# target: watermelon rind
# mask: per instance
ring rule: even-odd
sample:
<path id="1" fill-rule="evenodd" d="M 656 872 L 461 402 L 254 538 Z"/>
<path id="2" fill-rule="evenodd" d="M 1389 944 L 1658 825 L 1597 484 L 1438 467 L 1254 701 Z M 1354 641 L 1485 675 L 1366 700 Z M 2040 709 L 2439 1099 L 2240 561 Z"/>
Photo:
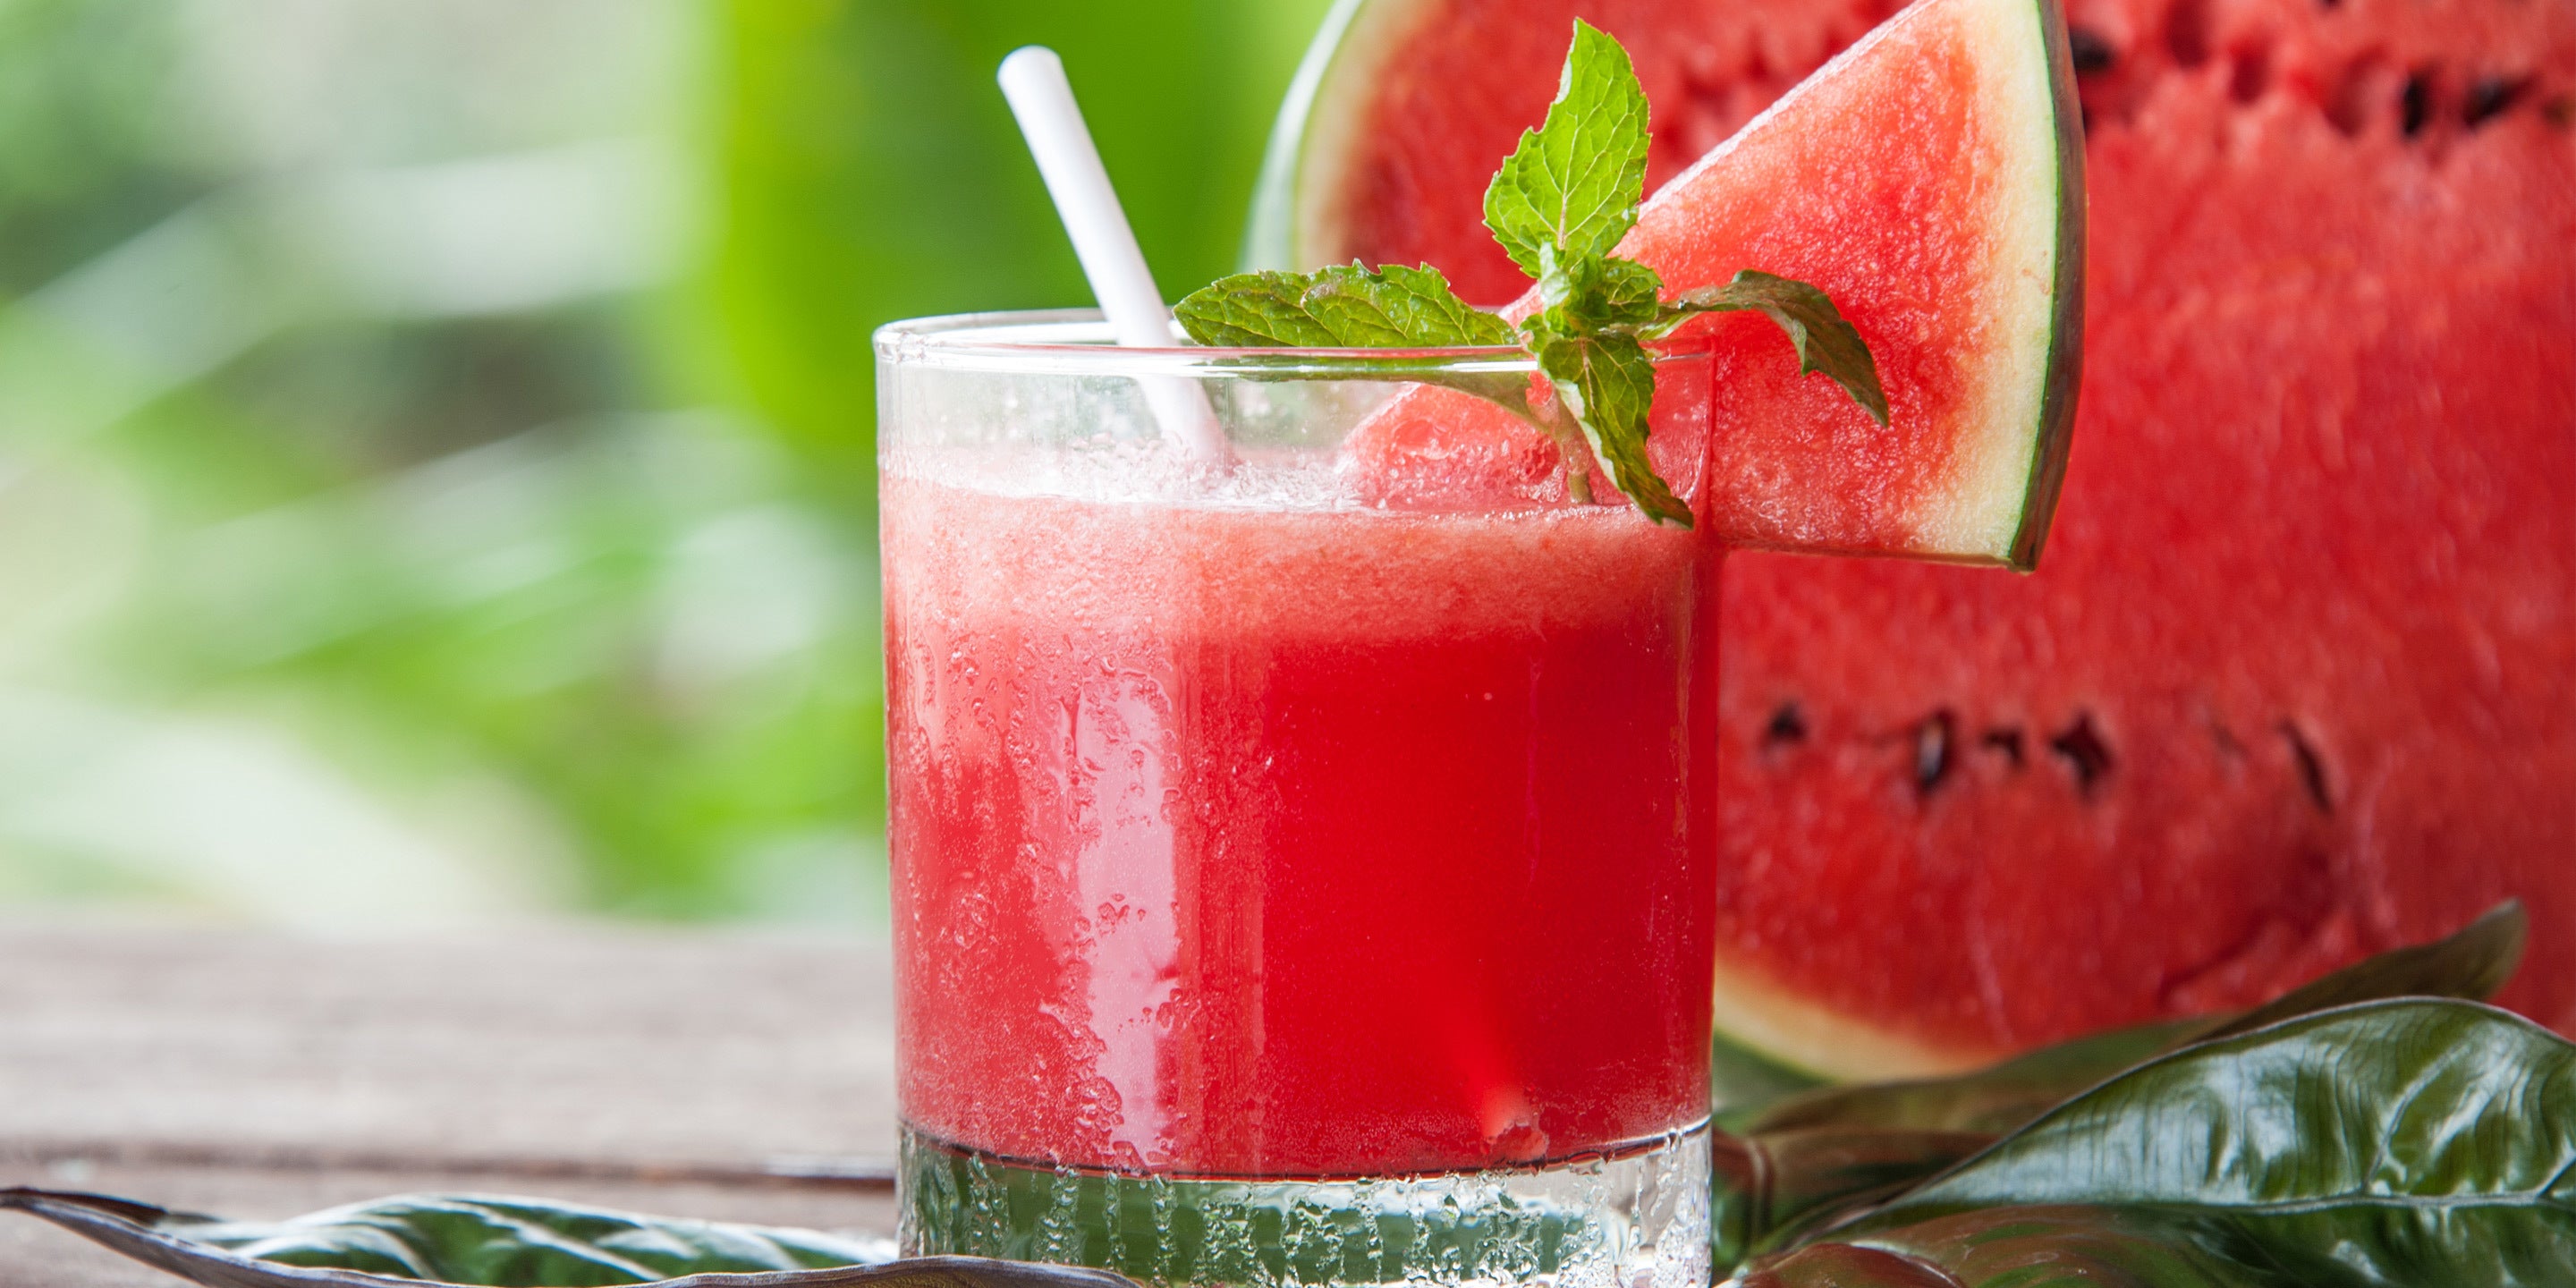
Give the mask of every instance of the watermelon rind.
<path id="1" fill-rule="evenodd" d="M 2055 267 L 2044 382 L 2020 522 L 2009 547 L 2007 566 L 2026 573 L 2037 567 L 2062 490 L 2072 439 L 2082 365 L 2087 227 L 2084 140 L 2069 32 L 2059 0 L 2037 0 L 2031 15 L 2041 24 L 2040 43 L 2047 59 L 2051 127 L 2055 136 Z"/>
<path id="2" fill-rule="evenodd" d="M 1713 977 L 1713 1030 L 1727 1042 L 1788 1071 L 1825 1083 L 1943 1076 L 1981 1067 L 2011 1055 L 2010 1049 L 1994 1045 L 1953 1045 L 1924 1041 L 1872 1019 L 1850 1016 L 1799 992 L 1785 988 L 1721 955 Z"/>

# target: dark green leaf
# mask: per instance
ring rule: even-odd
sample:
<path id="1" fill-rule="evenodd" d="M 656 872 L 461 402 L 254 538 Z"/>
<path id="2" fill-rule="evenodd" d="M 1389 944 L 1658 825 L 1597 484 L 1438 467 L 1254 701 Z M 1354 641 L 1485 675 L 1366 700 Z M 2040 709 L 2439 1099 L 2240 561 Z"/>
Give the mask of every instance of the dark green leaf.
<path id="1" fill-rule="evenodd" d="M 2519 900 L 2506 900 L 2445 939 L 2383 953 L 2299 987 L 2266 1004 L 2221 1023 L 2194 1040 L 2231 1036 L 2299 1016 L 2355 1003 L 2405 996 L 2447 997 L 2482 1001 L 2490 998 L 2511 979 L 2522 958 L 2528 934 L 2528 917 Z"/>
<path id="2" fill-rule="evenodd" d="M 1880 424 L 1889 423 L 1889 409 L 1871 351 L 1824 292 L 1806 283 L 1747 269 L 1724 284 L 1683 293 L 1667 307 L 1659 321 L 1647 331 L 1647 338 L 1659 338 L 1702 314 L 1750 310 L 1762 311 L 1788 334 L 1799 357 L 1801 375 L 1821 371 L 1843 388 Z"/>
<path id="3" fill-rule="evenodd" d="M 411 1195 L 272 1223 L 228 1222 L 100 1196 L 11 1187 L 0 1191 L 0 1209 L 18 1209 L 64 1226 L 120 1253 L 197 1283 L 226 1288 L 379 1288 L 407 1282 L 471 1285 L 477 1288 L 589 1288 L 594 1285 L 653 1284 L 668 1288 L 860 1288 L 1133 1288 L 1129 1281 L 1108 1272 L 965 1258 L 888 1259 L 884 1250 L 819 1232 L 659 1218 L 524 1199 Z"/>
<path id="4" fill-rule="evenodd" d="M 1553 333 L 1539 324 L 1530 336 L 1542 370 L 1551 380 L 1558 402 L 1579 425 L 1594 452 L 1608 466 L 1614 481 L 1650 518 L 1691 526 L 1691 514 L 1656 473 L 1646 451 L 1648 412 L 1655 390 L 1653 360 L 1633 336 L 1616 332 L 1593 335 Z"/>
<path id="5" fill-rule="evenodd" d="M 1927 1221 L 1878 1236 L 1814 1245 L 1759 1263 L 1741 1279 L 1742 1288 L 2040 1288 L 2044 1285 L 2115 1285 L 2121 1288 L 2339 1288 L 2351 1279 L 2293 1279 L 2226 1223 L 2151 1211 L 2060 1206 L 1995 1208 Z"/>
<path id="6" fill-rule="evenodd" d="M 2518 901 L 2506 901 L 2446 939 L 2381 954 L 2312 982 L 2244 1014 L 2169 1021 L 2096 1034 L 2033 1052 L 1987 1069 L 1950 1077 L 1823 1088 L 1786 1097 L 1749 1121 L 1744 1129 L 1761 1133 L 1830 1126 L 2001 1133 L 2013 1130 L 2059 1102 L 2153 1056 L 2196 1041 L 2226 1036 L 2301 1015 L 2357 1002 L 2411 996 L 2486 1000 L 2510 978 L 2523 950 L 2528 920 Z"/>
<path id="7" fill-rule="evenodd" d="M 2190 1047 L 2146 1064 L 2062 1105 L 1986 1151 L 1835 1233 L 1836 1242 L 1875 1242 L 1910 1225 L 1979 1209 L 2051 1204 L 2148 1207 L 2224 1226 L 2300 1282 L 2474 1285 L 2566 1283 L 2576 1260 L 2576 1047 L 2518 1017 L 2470 1002 L 2406 999 L 2344 1007 Z"/>
<path id="8" fill-rule="evenodd" d="M 1714 1141 L 1715 1175 L 1711 1242 L 1719 1266 L 1735 1265 L 1747 1254 L 1790 1243 L 1800 1232 L 1818 1227 L 1895 1196 L 1916 1182 L 1986 1147 L 1994 1138 L 1986 1134 L 1834 1128 L 1830 1127 L 1750 1137 L 1717 1134 Z"/>
<path id="9" fill-rule="evenodd" d="M 1720 1214 L 1740 1216 L 1732 1244 L 1721 1227 L 1721 1257 L 1784 1245 L 1804 1227 L 1887 1197 L 1891 1189 L 1942 1170 L 2073 1096 L 2151 1058 L 2197 1041 L 2233 1034 L 2259 1019 L 2272 1021 L 2353 1001 L 2424 995 L 2482 999 L 2504 984 L 2521 952 L 2526 919 L 2518 904 L 2507 902 L 2441 942 L 2388 952 L 2325 977 L 2241 1017 L 2199 1017 L 2116 1030 L 2045 1048 L 1987 1069 L 1945 1078 L 1788 1091 L 1757 1112 L 1739 1108 L 1729 1125 L 1747 1135 L 1722 1149 L 1718 1191 Z M 1746 1159 L 1745 1167 L 1723 1166 L 1730 1150 Z M 1867 1165 L 1842 1167 L 1836 1151 Z M 1803 1196 L 1781 1202 L 1774 1193 Z M 1910 1165 L 1912 1178 L 1895 1174 Z"/>
<path id="10" fill-rule="evenodd" d="M 1828 1085 L 1823 1077 L 1792 1066 L 1742 1044 L 1720 1030 L 1711 1036 L 1711 1103 L 1719 1127 L 1736 1132 L 1748 1130 L 1767 1110 L 1790 1097 Z"/>
<path id="11" fill-rule="evenodd" d="M 1508 322 L 1460 301 L 1437 270 L 1389 265 L 1373 272 L 1357 264 L 1330 267 L 1311 273 L 1265 272 L 1230 275 L 1192 293 L 1175 307 L 1175 315 L 1191 338 L 1200 344 L 1233 347 L 1419 348 L 1516 345 L 1518 337 Z"/>
<path id="12" fill-rule="evenodd" d="M 2208 1027 L 2210 1020 L 2197 1019 L 2118 1030 L 2050 1047 L 1986 1069 L 1946 1078 L 1814 1088 L 1783 1097 L 1742 1126 L 1743 1137 L 1719 1137 L 1714 1247 L 1720 1265 L 1733 1264 L 1749 1254 L 1787 1245 L 1804 1231 L 1888 1198 L 1991 1145 L 1997 1139 L 2068 1097 L 2181 1043 Z"/>
<path id="13" fill-rule="evenodd" d="M 1612 38 L 1578 19 L 1557 95 L 1538 130 L 1524 130 L 1517 147 L 1490 182 L 1485 199 L 1486 222 L 1512 260 L 1533 277 L 1542 275 L 1541 248 L 1549 248 L 1559 262 L 1606 256 L 1635 222 L 1642 197 L 1649 137 L 1647 101 L 1625 50 Z"/>
<path id="14" fill-rule="evenodd" d="M 332 1210 L 282 1223 L 226 1223 L 186 1228 L 183 1233 L 193 1241 L 263 1260 L 296 1265 L 345 1267 L 416 1278 L 478 1284 L 588 1285 L 629 1283 L 709 1271 L 740 1272 L 844 1266 L 880 1259 L 853 1242 L 811 1232 L 650 1218 L 596 1209 L 516 1199 L 424 1196 L 399 1198 Z"/>

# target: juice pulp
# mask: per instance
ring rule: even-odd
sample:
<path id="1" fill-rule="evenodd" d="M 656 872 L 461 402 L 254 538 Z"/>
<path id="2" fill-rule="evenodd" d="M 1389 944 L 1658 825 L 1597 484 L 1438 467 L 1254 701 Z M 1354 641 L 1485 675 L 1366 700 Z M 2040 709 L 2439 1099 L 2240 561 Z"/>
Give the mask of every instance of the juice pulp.
<path id="1" fill-rule="evenodd" d="M 1470 1170 L 1575 1157 L 1691 1127 L 1705 1116 L 1714 883 L 1692 783 L 1714 743 L 1691 732 L 1701 546 L 1618 505 L 1490 515 L 1172 505 L 998 495 L 894 476 L 884 487 L 892 845 L 902 1109 L 907 1128 L 945 1144 L 1032 1163 L 1206 1176 L 1318 1177 Z"/>

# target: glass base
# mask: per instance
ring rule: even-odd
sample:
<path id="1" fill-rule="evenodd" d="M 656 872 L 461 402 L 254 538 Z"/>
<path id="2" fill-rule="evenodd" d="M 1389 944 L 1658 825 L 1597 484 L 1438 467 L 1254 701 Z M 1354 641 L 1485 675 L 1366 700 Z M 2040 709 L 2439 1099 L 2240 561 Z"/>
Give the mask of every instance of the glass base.
<path id="1" fill-rule="evenodd" d="M 1702 1288 L 1710 1282 L 1710 1135 L 1705 1125 L 1629 1149 L 1528 1168 L 1353 1180 L 1200 1180 L 1041 1167 L 958 1149 L 906 1130 L 901 1143 L 899 1243 L 907 1255 L 970 1255 L 1103 1267 L 1153 1285 L 1544 1284 L 1560 1288 Z"/>

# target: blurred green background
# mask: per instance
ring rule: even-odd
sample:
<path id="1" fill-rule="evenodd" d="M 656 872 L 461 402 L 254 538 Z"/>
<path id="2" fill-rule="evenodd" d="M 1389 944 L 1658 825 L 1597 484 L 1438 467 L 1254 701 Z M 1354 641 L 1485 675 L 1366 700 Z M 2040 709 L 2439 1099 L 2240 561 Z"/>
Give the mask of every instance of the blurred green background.
<path id="1" fill-rule="evenodd" d="M 1175 296 L 1231 267 L 1263 133 L 1325 0 L 1139 0 L 1078 7 L 1034 0 L 0 0 L 0 903 L 154 902 L 250 920 L 345 930 L 558 914 L 794 920 L 866 932 L 884 921 L 880 682 L 872 493 L 870 329 L 903 315 L 1087 303 L 1087 292 L 990 76 L 1005 51 L 1035 41 L 1060 49 L 1161 283 Z"/>

